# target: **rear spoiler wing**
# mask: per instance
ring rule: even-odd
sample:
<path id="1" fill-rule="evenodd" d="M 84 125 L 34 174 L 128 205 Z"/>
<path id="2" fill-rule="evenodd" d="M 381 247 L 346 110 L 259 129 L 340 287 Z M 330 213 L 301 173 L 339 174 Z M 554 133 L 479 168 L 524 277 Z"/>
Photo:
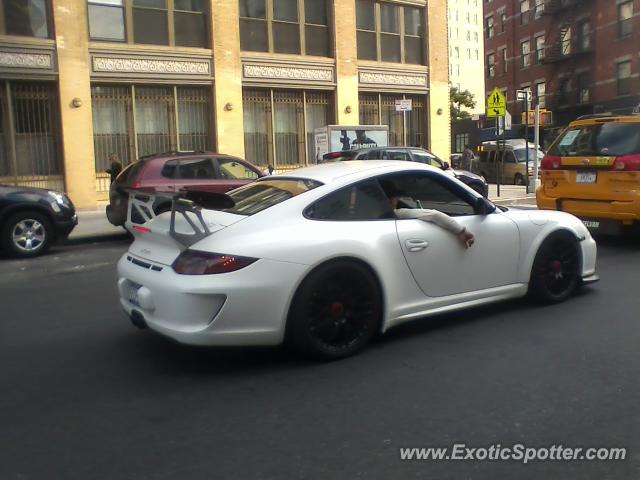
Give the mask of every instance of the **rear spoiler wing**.
<path id="1" fill-rule="evenodd" d="M 157 190 L 153 188 L 141 188 L 137 189 L 120 187 L 119 191 L 129 195 L 127 218 L 125 225 L 129 230 L 136 230 L 136 226 L 143 225 L 156 217 L 155 207 L 160 199 L 171 202 L 170 236 L 179 243 L 188 247 L 209 236 L 211 232 L 202 215 L 202 209 L 218 209 L 231 208 L 236 205 L 232 198 L 225 194 L 191 190 L 187 190 L 179 192 L 170 192 Z M 184 218 L 192 233 L 181 233 L 176 230 L 176 218 Z M 143 221 L 133 220 L 134 214 Z"/>

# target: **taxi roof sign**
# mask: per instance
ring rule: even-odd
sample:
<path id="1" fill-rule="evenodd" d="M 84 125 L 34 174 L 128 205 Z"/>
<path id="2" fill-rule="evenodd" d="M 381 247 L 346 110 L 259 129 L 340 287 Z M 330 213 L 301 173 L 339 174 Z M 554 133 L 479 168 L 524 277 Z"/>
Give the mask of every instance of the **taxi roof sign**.
<path id="1" fill-rule="evenodd" d="M 506 96 L 496 87 L 492 92 L 487 98 L 486 105 L 486 115 L 488 118 L 503 117 L 506 115 Z"/>

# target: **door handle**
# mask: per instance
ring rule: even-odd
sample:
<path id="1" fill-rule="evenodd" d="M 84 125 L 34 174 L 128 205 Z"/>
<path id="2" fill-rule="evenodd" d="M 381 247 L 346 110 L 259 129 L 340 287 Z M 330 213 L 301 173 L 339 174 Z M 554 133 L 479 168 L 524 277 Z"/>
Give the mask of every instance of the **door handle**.
<path id="1" fill-rule="evenodd" d="M 405 241 L 405 245 L 408 251 L 411 252 L 416 252 L 421 251 L 425 249 L 430 245 L 427 241 L 420 239 L 410 239 Z"/>

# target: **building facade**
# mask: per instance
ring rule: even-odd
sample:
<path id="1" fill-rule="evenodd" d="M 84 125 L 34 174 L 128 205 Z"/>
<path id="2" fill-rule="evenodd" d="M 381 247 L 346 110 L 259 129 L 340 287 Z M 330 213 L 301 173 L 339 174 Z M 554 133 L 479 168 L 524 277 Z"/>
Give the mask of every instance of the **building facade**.
<path id="1" fill-rule="evenodd" d="M 640 102 L 640 0 L 484 0 L 485 51 L 486 59 L 486 94 L 497 87 L 507 95 L 509 111 L 513 114 L 514 124 L 522 121 L 523 102 L 516 101 L 516 90 L 530 90 L 539 100 L 541 108 L 551 111 L 553 115 L 553 126 L 562 126 L 582 115 L 603 112 L 618 114 L 631 113 Z"/>
<path id="2" fill-rule="evenodd" d="M 0 182 L 66 190 L 79 208 L 92 208 L 107 198 L 108 178 L 104 171 L 114 159 L 126 165 L 143 155 L 166 151 L 213 150 L 243 157 L 257 165 L 282 170 L 315 162 L 313 130 L 328 124 L 387 124 L 390 129 L 390 143 L 397 145 L 424 145 L 446 159 L 449 152 L 449 107 L 445 2 L 356 0 L 0 0 L 0 20 Z M 413 110 L 408 116 L 395 111 L 395 100 L 413 99 Z"/>
<path id="3" fill-rule="evenodd" d="M 467 90 L 473 94 L 477 107 L 467 110 L 473 114 L 483 114 L 485 110 L 485 90 L 484 67 L 485 58 L 484 51 L 483 24 L 483 0 L 448 0 L 449 71 L 450 81 L 452 86 L 462 91 Z"/>

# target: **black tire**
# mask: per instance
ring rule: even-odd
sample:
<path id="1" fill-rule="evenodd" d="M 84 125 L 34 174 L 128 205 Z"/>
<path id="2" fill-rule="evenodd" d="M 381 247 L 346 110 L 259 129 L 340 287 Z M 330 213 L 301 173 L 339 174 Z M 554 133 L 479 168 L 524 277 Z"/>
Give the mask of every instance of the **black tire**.
<path id="1" fill-rule="evenodd" d="M 532 269 L 529 290 L 533 298 L 541 303 L 549 304 L 562 302 L 574 293 L 580 282 L 580 274 L 581 264 L 580 251 L 577 239 L 571 233 L 552 233 L 541 245 L 536 255 Z"/>
<path id="2" fill-rule="evenodd" d="M 33 257 L 42 254 L 48 250 L 53 240 L 54 234 L 53 228 L 51 222 L 44 214 L 34 211 L 21 211 L 12 215 L 6 220 L 2 226 L 0 236 L 0 241 L 4 250 L 13 256 L 22 257 Z"/>
<path id="3" fill-rule="evenodd" d="M 514 178 L 514 185 L 518 185 L 521 186 L 525 185 L 524 178 L 520 173 L 517 173 Z"/>
<path id="4" fill-rule="evenodd" d="M 287 326 L 287 340 L 298 350 L 311 357 L 327 360 L 335 360 L 353 355 L 365 347 L 378 331 L 382 315 L 382 296 L 376 279 L 364 265 L 348 260 L 339 260 L 321 266 L 312 272 L 303 282 L 296 293 L 289 314 Z"/>

